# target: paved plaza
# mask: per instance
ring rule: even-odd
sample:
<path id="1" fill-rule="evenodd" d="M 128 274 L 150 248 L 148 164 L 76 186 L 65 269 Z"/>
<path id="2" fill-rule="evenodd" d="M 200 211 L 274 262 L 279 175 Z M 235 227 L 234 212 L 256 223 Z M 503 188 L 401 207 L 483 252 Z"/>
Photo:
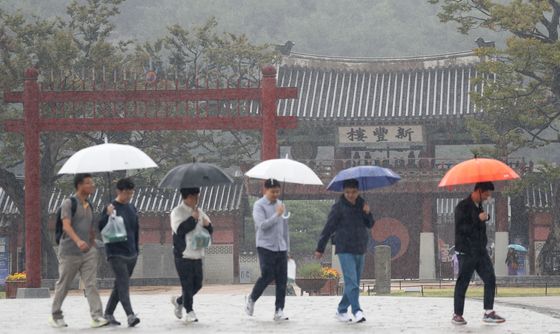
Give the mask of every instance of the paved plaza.
<path id="1" fill-rule="evenodd" d="M 130 329 L 125 326 L 94 329 L 89 328 L 89 316 L 87 303 L 80 291 L 73 291 L 62 306 L 69 328 L 61 329 L 50 328 L 47 323 L 52 299 L 26 299 L 0 300 L 0 333 L 106 333 L 130 332 L 141 333 L 303 333 L 515 333 L 560 333 L 560 297 L 512 298 L 499 298 L 495 309 L 508 320 L 504 325 L 489 325 L 481 322 L 482 304 L 480 300 L 467 299 L 465 318 L 469 322 L 467 326 L 458 327 L 451 324 L 452 298 L 404 297 L 388 297 L 366 296 L 360 299 L 368 321 L 361 324 L 345 324 L 337 322 L 333 316 L 339 297 L 314 297 L 304 296 L 288 297 L 285 311 L 290 317 L 289 321 L 282 323 L 272 322 L 274 297 L 263 297 L 257 302 L 254 317 L 250 318 L 243 313 L 244 297 L 252 286 L 244 285 L 230 286 L 206 286 L 195 299 L 195 310 L 201 322 L 187 325 L 174 317 L 169 297 L 178 293 L 179 288 L 135 288 L 131 297 L 134 309 L 141 321 L 138 327 Z M 119 304 L 115 317 L 126 324 L 126 318 Z M 106 303 L 109 291 L 102 290 L 102 301 Z"/>

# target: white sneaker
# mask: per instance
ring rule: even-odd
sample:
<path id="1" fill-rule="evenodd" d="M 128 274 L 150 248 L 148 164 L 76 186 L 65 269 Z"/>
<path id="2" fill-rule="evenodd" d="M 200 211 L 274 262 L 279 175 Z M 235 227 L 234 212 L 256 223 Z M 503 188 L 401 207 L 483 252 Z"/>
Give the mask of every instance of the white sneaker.
<path id="1" fill-rule="evenodd" d="M 57 319 L 55 319 L 51 316 L 49 319 L 49 325 L 54 328 L 61 328 L 68 327 L 63 318 Z"/>
<path id="2" fill-rule="evenodd" d="M 276 311 L 274 315 L 274 321 L 280 321 L 289 320 L 289 318 L 285 315 L 284 314 L 282 309 L 280 309 Z"/>
<path id="3" fill-rule="evenodd" d="M 186 323 L 197 322 L 198 322 L 197 316 L 196 315 L 194 311 L 193 311 L 186 313 L 185 321 Z"/>
<path id="4" fill-rule="evenodd" d="M 100 317 L 98 318 L 92 319 L 91 326 L 90 324 L 91 328 L 97 328 L 105 326 L 109 324 L 109 321 L 106 319 L 102 317 Z"/>
<path id="5" fill-rule="evenodd" d="M 174 314 L 178 319 L 182 319 L 182 312 L 183 308 L 182 305 L 177 302 L 177 297 L 173 296 L 171 298 L 171 303 L 173 304 L 174 308 Z"/>
<path id="6" fill-rule="evenodd" d="M 253 316 L 254 312 L 254 308 L 255 302 L 249 297 L 251 296 L 247 296 L 246 298 L 245 309 L 245 313 L 250 316 Z"/>
<path id="7" fill-rule="evenodd" d="M 360 310 L 361 311 L 356 312 L 355 316 L 354 314 L 355 322 L 358 323 L 365 322 L 366 320 L 364 313 Z"/>
<path id="8" fill-rule="evenodd" d="M 351 322 L 352 320 L 351 316 L 347 313 L 339 313 L 338 310 L 335 314 L 335 317 L 338 321 L 343 322 Z"/>

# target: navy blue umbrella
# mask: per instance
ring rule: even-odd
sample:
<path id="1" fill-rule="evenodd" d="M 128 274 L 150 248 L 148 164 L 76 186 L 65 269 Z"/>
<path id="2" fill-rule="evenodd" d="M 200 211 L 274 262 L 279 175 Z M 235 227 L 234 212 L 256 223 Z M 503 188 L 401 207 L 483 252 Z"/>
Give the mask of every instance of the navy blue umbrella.
<path id="1" fill-rule="evenodd" d="M 343 183 L 345 180 L 354 179 L 358 180 L 359 184 L 359 189 L 363 191 L 388 186 L 393 184 L 400 180 L 400 176 L 391 170 L 386 168 L 375 166 L 358 166 L 343 170 L 336 175 L 327 187 L 328 190 L 335 191 L 343 191 Z"/>

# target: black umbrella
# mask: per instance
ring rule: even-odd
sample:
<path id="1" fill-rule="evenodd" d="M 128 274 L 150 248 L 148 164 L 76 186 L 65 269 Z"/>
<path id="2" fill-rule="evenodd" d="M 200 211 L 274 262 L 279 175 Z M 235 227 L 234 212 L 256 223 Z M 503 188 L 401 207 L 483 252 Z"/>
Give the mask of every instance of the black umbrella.
<path id="1" fill-rule="evenodd" d="M 169 171 L 159 184 L 159 187 L 179 189 L 184 188 L 209 186 L 221 184 L 233 183 L 233 179 L 217 166 L 212 164 L 204 163 L 194 162 L 174 167 L 171 171 Z"/>

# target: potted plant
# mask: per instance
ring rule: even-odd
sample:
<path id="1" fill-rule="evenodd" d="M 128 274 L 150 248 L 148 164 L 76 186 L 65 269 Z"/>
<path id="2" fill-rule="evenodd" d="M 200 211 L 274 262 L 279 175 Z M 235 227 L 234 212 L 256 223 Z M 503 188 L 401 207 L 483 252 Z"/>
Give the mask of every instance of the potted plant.
<path id="1" fill-rule="evenodd" d="M 335 269 L 331 267 L 322 267 L 322 272 L 323 278 L 327 279 L 325 284 L 321 289 L 319 293 L 329 295 L 338 295 L 338 285 L 340 277 L 340 273 Z"/>
<path id="2" fill-rule="evenodd" d="M 25 271 L 20 273 L 15 273 L 7 276 L 5 281 L 6 285 L 6 298 L 16 298 L 17 290 L 19 288 L 25 288 L 26 286 L 26 275 Z"/>
<path id="3" fill-rule="evenodd" d="M 308 263 L 303 265 L 298 268 L 298 278 L 296 278 L 296 283 L 301 290 L 301 294 L 303 295 L 303 292 L 308 292 L 309 295 L 318 294 L 321 289 L 325 284 L 327 282 L 327 278 L 324 277 L 323 270 L 320 264 L 316 263 Z"/>

